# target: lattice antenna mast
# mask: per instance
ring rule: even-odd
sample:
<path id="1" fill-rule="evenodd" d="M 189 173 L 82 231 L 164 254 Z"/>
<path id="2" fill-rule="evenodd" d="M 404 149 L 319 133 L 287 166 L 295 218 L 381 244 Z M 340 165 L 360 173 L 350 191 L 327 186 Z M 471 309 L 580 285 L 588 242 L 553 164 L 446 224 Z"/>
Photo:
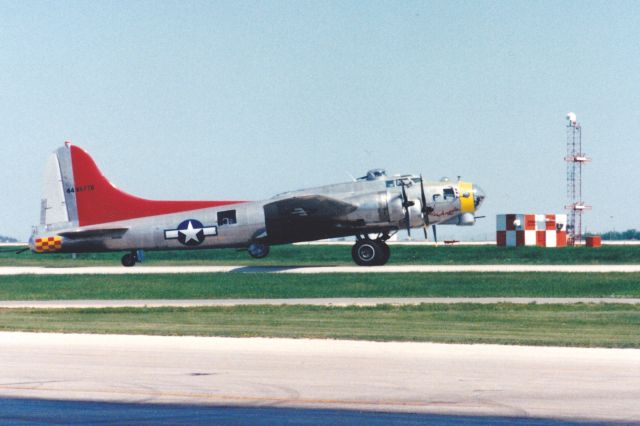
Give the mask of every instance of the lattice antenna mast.
<path id="1" fill-rule="evenodd" d="M 570 112 L 567 115 L 568 124 L 566 129 L 567 141 L 567 153 L 565 160 L 567 163 L 567 173 L 566 177 L 568 205 L 564 206 L 568 211 L 568 221 L 567 225 L 568 241 L 569 245 L 582 244 L 582 213 L 591 208 L 584 203 L 582 196 L 582 165 L 592 160 L 582 152 L 581 131 L 581 126 L 577 121 L 576 115 Z"/>

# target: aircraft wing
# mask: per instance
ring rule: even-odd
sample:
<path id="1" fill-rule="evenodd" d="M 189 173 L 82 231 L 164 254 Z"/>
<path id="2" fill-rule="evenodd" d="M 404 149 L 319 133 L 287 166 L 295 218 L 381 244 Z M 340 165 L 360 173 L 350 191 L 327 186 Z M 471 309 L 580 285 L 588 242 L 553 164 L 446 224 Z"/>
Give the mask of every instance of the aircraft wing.
<path id="1" fill-rule="evenodd" d="M 280 200 L 264 205 L 268 241 L 280 243 L 292 241 L 302 238 L 308 240 L 322 239 L 329 230 L 335 229 L 338 224 L 344 223 L 343 217 L 356 210 L 358 206 L 353 204 L 322 195 L 308 195 L 292 197 Z"/>
<path id="2" fill-rule="evenodd" d="M 309 195 L 307 196 L 293 197 L 281 200 L 265 205 L 265 210 L 276 212 L 279 217 L 318 219 L 327 219 L 336 218 L 347 214 L 357 209 L 356 205 L 325 196 L 317 195 Z"/>

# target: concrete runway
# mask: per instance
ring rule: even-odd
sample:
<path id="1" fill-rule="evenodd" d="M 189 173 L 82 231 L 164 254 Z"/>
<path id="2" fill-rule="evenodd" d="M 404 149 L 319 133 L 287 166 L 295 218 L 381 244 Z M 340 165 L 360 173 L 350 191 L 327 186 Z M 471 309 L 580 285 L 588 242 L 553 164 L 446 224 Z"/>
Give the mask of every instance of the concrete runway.
<path id="1" fill-rule="evenodd" d="M 525 304 L 533 303 L 540 304 L 612 303 L 619 304 L 640 304 L 640 298 L 553 298 L 503 297 L 412 297 L 402 298 L 398 297 L 388 298 L 301 298 L 279 299 L 150 299 L 126 299 L 118 300 L 114 299 L 96 300 L 35 300 L 13 301 L 0 301 L 0 308 L 9 309 L 31 308 L 38 309 L 95 308 L 113 308 L 130 307 L 134 308 L 153 307 L 189 307 L 214 306 L 267 305 L 273 306 L 286 305 L 343 306 L 375 306 L 383 304 L 398 305 L 445 304 L 471 303 L 476 304 L 489 304 L 502 303 Z"/>
<path id="2" fill-rule="evenodd" d="M 347 416 L 362 410 L 420 414 L 442 419 L 468 419 L 473 425 L 497 421 L 520 424 L 531 418 L 640 422 L 640 350 L 530 347 L 487 345 L 452 345 L 425 343 L 389 343 L 294 339 L 187 337 L 12 333 L 3 331 L 0 335 L 0 363 L 3 367 L 0 379 L 0 419 L 10 411 L 1 409 L 3 404 L 25 407 L 42 397 L 56 407 L 65 401 L 136 403 L 145 410 L 162 403 L 185 404 L 196 408 L 208 406 L 237 409 L 252 407 L 289 410 L 340 412 Z M 179 417 L 177 423 L 188 423 L 203 418 Z M 345 417 L 337 416 L 330 423 L 346 424 Z M 228 422 L 243 423 L 242 416 Z"/>
<path id="3" fill-rule="evenodd" d="M 577 273 L 609 273 L 613 272 L 628 273 L 640 273 L 640 264 L 632 265 L 391 265 L 372 267 L 348 266 L 280 266 L 276 267 L 242 266 L 137 266 L 128 268 L 120 266 L 106 266 L 59 268 L 37 267 L 0 267 L 0 276 L 21 275 L 68 275 L 101 274 L 113 275 L 128 274 L 168 274 L 191 273 L 225 273 L 229 272 L 244 273 L 282 273 L 305 274 L 334 273 L 398 273 L 459 272 L 554 272 Z"/>

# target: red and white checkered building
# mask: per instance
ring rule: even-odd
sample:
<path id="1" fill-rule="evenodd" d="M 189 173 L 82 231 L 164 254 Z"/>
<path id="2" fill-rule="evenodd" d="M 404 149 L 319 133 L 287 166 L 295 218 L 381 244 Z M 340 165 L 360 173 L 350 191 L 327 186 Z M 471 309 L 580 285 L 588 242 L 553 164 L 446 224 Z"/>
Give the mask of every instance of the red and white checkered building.
<path id="1" fill-rule="evenodd" d="M 523 246 L 560 247 L 565 247 L 567 244 L 567 214 L 498 214 L 496 217 L 497 232 L 496 237 L 497 245 L 510 247 Z"/>

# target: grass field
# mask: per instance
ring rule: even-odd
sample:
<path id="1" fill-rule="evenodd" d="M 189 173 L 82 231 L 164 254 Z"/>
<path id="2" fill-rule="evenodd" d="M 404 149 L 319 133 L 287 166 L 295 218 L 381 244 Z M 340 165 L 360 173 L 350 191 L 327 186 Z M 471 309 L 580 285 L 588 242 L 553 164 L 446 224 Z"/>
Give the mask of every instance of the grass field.
<path id="1" fill-rule="evenodd" d="M 640 347 L 640 306 L 608 304 L 604 305 L 520 305 L 499 304 L 495 305 L 440 305 L 356 307 L 270 306 L 253 306 L 192 308 L 35 310 L 29 309 L 0 310 L 0 330 L 16 330 L 46 332 L 70 332 L 249 337 L 247 336 L 353 339 L 384 341 L 426 341 L 452 343 L 484 343 L 600 347 Z"/>
<path id="2" fill-rule="evenodd" d="M 107 299 L 195 299 L 218 298 L 282 298 L 323 297 L 640 297 L 640 273 L 409 273 L 387 274 L 312 274 L 218 273 L 212 274 L 134 275 L 0 276 L 0 300 Z"/>
<path id="3" fill-rule="evenodd" d="M 379 306 L 374 308 L 293 306 L 242 306 L 219 308 L 91 309 L 48 310 L 44 309 L 0 309 L 0 330 L 180 335 L 257 336 L 448 342 L 575 346 L 640 347 L 640 306 L 608 304 L 592 305 L 517 305 L 509 304 L 475 305 L 471 304 L 431 305 L 415 306 Z M 0 300 L 106 299 L 295 298 L 312 297 L 640 297 L 640 273 L 437 273 L 292 275 L 257 273 L 222 273 L 218 274 L 140 275 L 0 276 Z M 512 249 L 489 246 L 392 246 L 391 264 L 631 264 L 640 262 L 640 246 L 609 246 L 598 249 L 576 248 L 550 249 L 531 247 Z M 352 265 L 349 246 L 302 246 L 275 246 L 267 259 L 255 260 L 236 250 L 214 250 L 147 253 L 147 265 L 190 265 L 221 264 L 266 266 L 331 265 Z M 38 255 L 1 252 L 0 266 L 73 266 L 118 265 L 121 253 L 83 254 L 74 260 L 68 255 Z"/>
<path id="4" fill-rule="evenodd" d="M 427 246 L 393 245 L 390 264 L 631 264 L 640 263 L 640 246 L 606 246 L 596 249 L 581 247 L 572 247 L 552 249 L 533 247 L 510 248 L 491 246 Z M 155 252 L 147 252 L 145 264 L 152 265 L 214 265 L 218 264 L 233 265 L 274 266 L 307 265 L 352 265 L 351 254 L 351 247 L 346 245 L 285 245 L 272 247 L 271 253 L 267 258 L 258 260 L 250 258 L 246 252 L 229 249 Z M 48 266 L 52 267 L 106 265 L 119 265 L 121 253 L 78 254 L 75 260 L 68 254 L 53 254 L 39 255 L 28 252 L 17 255 L 10 249 L 4 248 L 0 255 L 0 266 Z"/>

